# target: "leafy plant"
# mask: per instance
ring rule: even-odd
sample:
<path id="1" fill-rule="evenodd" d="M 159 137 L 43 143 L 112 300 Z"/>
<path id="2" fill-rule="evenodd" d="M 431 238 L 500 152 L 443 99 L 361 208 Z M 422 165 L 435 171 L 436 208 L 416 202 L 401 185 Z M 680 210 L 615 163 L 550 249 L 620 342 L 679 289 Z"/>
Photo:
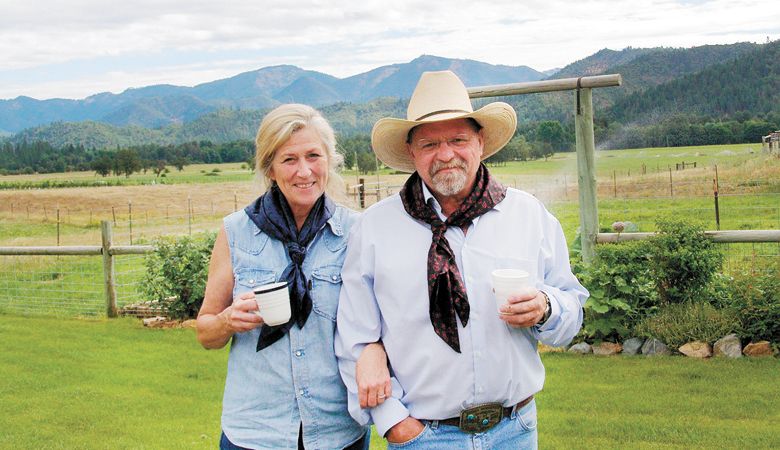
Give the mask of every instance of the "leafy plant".
<path id="1" fill-rule="evenodd" d="M 641 321 L 637 327 L 637 331 L 643 336 L 657 338 L 672 348 L 678 348 L 688 342 L 697 340 L 712 343 L 728 334 L 739 331 L 740 327 L 738 319 L 727 309 L 719 309 L 709 303 L 697 302 L 687 302 L 683 303 L 665 305 L 658 313 Z"/>
<path id="2" fill-rule="evenodd" d="M 147 254 L 144 263 L 147 270 L 141 284 L 141 290 L 153 300 L 157 300 L 163 303 L 170 317 L 178 319 L 195 318 L 203 301 L 211 251 L 216 235 L 212 233 L 208 233 L 194 237 L 164 237 L 156 239 L 153 244 L 156 248 L 155 252 Z"/>
<path id="3" fill-rule="evenodd" d="M 734 275 L 729 286 L 729 295 L 718 299 L 720 305 L 731 310 L 741 323 L 741 336 L 748 341 L 768 340 L 780 344 L 780 262 L 768 267 L 751 269 Z"/>
<path id="4" fill-rule="evenodd" d="M 671 219 L 658 222 L 659 233 L 650 238 L 650 265 L 655 279 L 658 293 L 663 303 L 680 303 L 694 299 L 701 299 L 707 285 L 717 271 L 721 268 L 723 257 L 722 250 L 709 238 L 704 233 L 703 228 L 684 220 Z"/>
<path id="5" fill-rule="evenodd" d="M 638 321 L 655 310 L 658 301 L 648 262 L 648 243 L 644 241 L 630 241 L 625 243 L 600 245 L 596 249 L 596 256 L 592 264 L 583 268 L 578 275 L 580 280 L 590 293 L 590 297 L 584 308 L 585 318 L 582 334 L 587 340 L 605 340 L 614 341 L 629 337 Z"/>

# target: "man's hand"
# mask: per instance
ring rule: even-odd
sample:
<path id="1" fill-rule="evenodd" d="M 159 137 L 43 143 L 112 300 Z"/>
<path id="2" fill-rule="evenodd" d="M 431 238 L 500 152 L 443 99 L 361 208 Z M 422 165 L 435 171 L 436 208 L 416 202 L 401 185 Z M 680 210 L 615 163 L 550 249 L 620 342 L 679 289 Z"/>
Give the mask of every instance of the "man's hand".
<path id="1" fill-rule="evenodd" d="M 546 307 L 546 299 L 544 295 L 536 289 L 529 289 L 528 291 L 514 297 L 510 297 L 505 305 L 501 306 L 499 317 L 509 325 L 516 328 L 525 328 L 533 326 L 540 322 L 544 315 Z"/>
<path id="2" fill-rule="evenodd" d="M 389 429 L 385 436 L 388 442 L 395 444 L 401 444 L 409 441 L 421 434 L 425 427 L 420 421 L 409 416 Z"/>
<path id="3" fill-rule="evenodd" d="M 258 309 L 253 292 L 249 292 L 238 295 L 230 306 L 217 315 L 231 332 L 245 332 L 263 325 L 264 321 L 256 312 Z"/>
<path id="4" fill-rule="evenodd" d="M 392 390 L 388 367 L 388 363 L 386 353 L 381 342 L 368 344 L 364 349 L 356 364 L 356 380 L 358 387 L 358 395 L 361 408 L 372 408 L 384 402 L 386 398 L 391 395 Z"/>

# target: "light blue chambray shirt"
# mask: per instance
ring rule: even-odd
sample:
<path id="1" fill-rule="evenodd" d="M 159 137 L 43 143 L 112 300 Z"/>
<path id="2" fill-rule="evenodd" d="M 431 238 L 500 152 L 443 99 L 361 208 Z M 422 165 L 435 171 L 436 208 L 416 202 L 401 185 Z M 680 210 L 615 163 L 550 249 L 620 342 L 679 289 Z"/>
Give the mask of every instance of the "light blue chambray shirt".
<path id="1" fill-rule="evenodd" d="M 466 328 L 458 321 L 461 354 L 453 351 L 434 331 L 430 321 L 427 281 L 427 257 L 432 237 L 429 224 L 411 218 L 406 212 L 398 195 L 391 196 L 367 209 L 353 228 L 342 273 L 343 284 L 338 310 L 336 348 L 340 371 L 349 392 L 349 411 L 359 423 L 374 422 L 381 436 L 408 415 L 420 419 L 442 419 L 459 416 L 461 410 L 481 403 L 496 402 L 512 406 L 542 389 L 545 375 L 537 349 L 537 341 L 554 346 L 565 345 L 576 335 L 582 324 L 582 306 L 589 295 L 571 272 L 565 238 L 559 223 L 535 197 L 510 187 L 505 199 L 473 222 L 465 234 L 459 227 L 448 227 L 446 235 L 464 280 L 470 305 L 470 316 Z M 500 320 L 491 286 L 490 272 L 499 268 L 516 268 L 528 271 L 536 282 L 536 287 L 547 292 L 551 302 L 551 316 L 543 326 L 518 329 L 510 327 Z M 375 409 L 363 410 L 359 408 L 355 378 L 355 363 L 367 343 L 383 341 L 392 369 L 392 396 Z M 423 183 L 424 196 L 444 220 L 440 207 Z"/>
<path id="2" fill-rule="evenodd" d="M 302 269 L 312 286 L 311 293 L 313 308 L 302 330 L 294 325 L 286 336 L 259 352 L 255 351 L 260 329 L 235 334 L 231 345 L 223 401 L 222 428 L 229 440 L 238 446 L 257 449 L 296 449 L 300 422 L 304 430 L 304 444 L 307 449 L 342 449 L 360 438 L 367 432 L 347 413 L 347 393 L 339 374 L 333 347 L 337 306 L 341 281 L 340 271 L 346 250 L 346 238 L 357 214 L 338 205 L 333 215 L 309 245 Z M 251 290 L 256 286 L 277 281 L 290 261 L 283 243 L 264 234 L 242 210 L 225 217 L 224 222 L 234 275 L 234 297 Z"/>

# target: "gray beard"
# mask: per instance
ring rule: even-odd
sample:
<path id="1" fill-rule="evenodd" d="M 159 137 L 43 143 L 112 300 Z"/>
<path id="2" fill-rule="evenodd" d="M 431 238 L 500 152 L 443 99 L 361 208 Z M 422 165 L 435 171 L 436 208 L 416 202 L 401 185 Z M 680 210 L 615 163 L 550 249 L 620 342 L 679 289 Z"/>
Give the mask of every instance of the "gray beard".
<path id="1" fill-rule="evenodd" d="M 432 175 L 432 179 L 433 189 L 440 194 L 446 196 L 451 196 L 460 192 L 464 189 L 467 179 L 464 166 L 461 170 L 449 173 Z"/>

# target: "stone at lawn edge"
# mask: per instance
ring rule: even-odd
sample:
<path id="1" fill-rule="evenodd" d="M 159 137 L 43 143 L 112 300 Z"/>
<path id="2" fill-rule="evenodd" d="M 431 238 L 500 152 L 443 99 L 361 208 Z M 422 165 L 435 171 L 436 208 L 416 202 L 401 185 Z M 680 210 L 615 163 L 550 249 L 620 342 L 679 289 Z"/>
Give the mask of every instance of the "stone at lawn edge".
<path id="1" fill-rule="evenodd" d="M 622 348 L 621 344 L 617 343 L 605 342 L 597 344 L 593 344 L 592 349 L 593 353 L 597 355 L 613 355 L 621 352 Z"/>
<path id="2" fill-rule="evenodd" d="M 744 348 L 743 353 L 748 356 L 758 357 L 761 356 L 773 356 L 773 351 L 769 342 L 767 341 L 760 341 L 755 343 L 751 342 Z"/>
<path id="3" fill-rule="evenodd" d="M 709 344 L 705 342 L 699 341 L 694 341 L 685 344 L 678 349 L 681 353 L 689 357 L 700 358 L 707 358 L 712 356 L 712 350 Z"/>
<path id="4" fill-rule="evenodd" d="M 623 342 L 623 346 L 622 353 L 628 355 L 635 355 L 639 353 L 645 340 L 638 338 L 631 338 Z"/>
<path id="5" fill-rule="evenodd" d="M 149 327 L 160 327 L 162 323 L 164 323 L 167 319 L 164 317 L 160 316 L 156 316 L 156 317 L 147 318 L 142 321 L 144 326 Z"/>
<path id="6" fill-rule="evenodd" d="M 180 324 L 181 328 L 190 328 L 194 329 L 197 327 L 196 323 L 197 323 L 196 319 L 190 319 L 184 321 Z"/>
<path id="7" fill-rule="evenodd" d="M 665 344 L 659 340 L 654 338 L 650 338 L 643 344 L 642 349 L 642 354 L 647 356 L 654 355 L 671 355 L 671 352 Z"/>
<path id="8" fill-rule="evenodd" d="M 723 356 L 733 358 L 738 358 L 742 357 L 742 348 L 740 340 L 736 334 L 730 334 L 715 342 L 713 349 L 714 356 Z"/>
<path id="9" fill-rule="evenodd" d="M 568 352 L 580 354 L 585 354 L 590 353 L 592 352 L 592 348 L 588 343 L 584 342 L 579 343 L 571 346 L 568 350 Z"/>

